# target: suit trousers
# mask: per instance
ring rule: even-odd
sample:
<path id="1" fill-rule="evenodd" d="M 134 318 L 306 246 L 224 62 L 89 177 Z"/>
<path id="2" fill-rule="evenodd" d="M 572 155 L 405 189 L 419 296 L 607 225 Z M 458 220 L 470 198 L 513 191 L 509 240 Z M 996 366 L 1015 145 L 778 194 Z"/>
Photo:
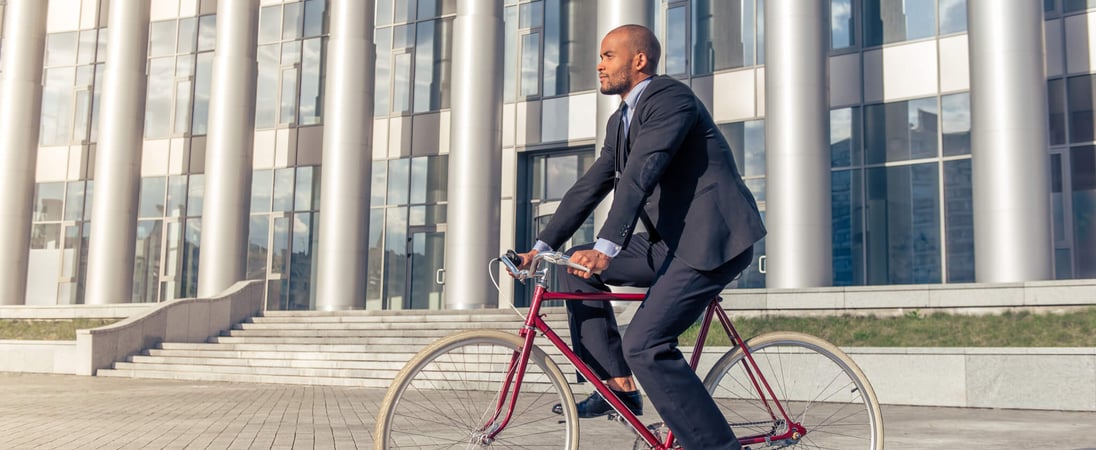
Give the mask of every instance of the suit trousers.
<path id="1" fill-rule="evenodd" d="M 649 242 L 645 233 L 637 233 L 603 273 L 585 279 L 559 271 L 560 291 L 571 292 L 589 292 L 608 291 L 608 285 L 650 288 L 622 338 L 619 332 L 611 304 L 604 301 L 567 301 L 574 350 L 602 379 L 634 375 L 665 422 L 685 449 L 741 449 L 736 438 L 700 379 L 677 348 L 679 335 L 696 321 L 713 298 L 752 262 L 753 249 L 749 249 L 712 271 L 698 271 L 674 256 L 664 242 Z M 568 253 L 593 247 L 589 244 L 569 249 Z"/>

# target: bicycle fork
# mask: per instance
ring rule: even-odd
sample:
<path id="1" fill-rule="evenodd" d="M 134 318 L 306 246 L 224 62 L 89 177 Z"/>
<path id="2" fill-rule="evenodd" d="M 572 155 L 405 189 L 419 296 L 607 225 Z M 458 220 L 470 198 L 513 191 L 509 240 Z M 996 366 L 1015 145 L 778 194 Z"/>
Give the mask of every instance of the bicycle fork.
<path id="1" fill-rule="evenodd" d="M 501 384 L 498 394 L 494 413 L 478 431 L 476 435 L 472 436 L 472 441 L 484 445 L 492 444 L 496 437 L 507 425 L 511 420 L 533 346 L 532 341 L 535 333 L 524 327 L 520 335 L 525 340 L 525 344 L 521 350 L 513 352 L 506 374 L 505 378 Z M 502 415 L 505 407 L 505 416 Z M 511 394 L 511 386 L 514 386 Z"/>

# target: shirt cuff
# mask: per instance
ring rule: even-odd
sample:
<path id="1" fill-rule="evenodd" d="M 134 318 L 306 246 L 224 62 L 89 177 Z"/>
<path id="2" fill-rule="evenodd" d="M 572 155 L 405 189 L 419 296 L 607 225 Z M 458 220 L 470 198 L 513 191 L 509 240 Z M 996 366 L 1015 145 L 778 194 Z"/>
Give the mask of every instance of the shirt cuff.
<path id="1" fill-rule="evenodd" d="M 620 252 L 622 248 L 621 246 L 611 241 L 602 238 L 598 238 L 594 246 L 594 250 L 596 250 L 610 257 L 611 258 L 615 258 Z"/>
<path id="2" fill-rule="evenodd" d="M 553 250 L 550 246 L 544 242 L 540 240 L 538 240 L 533 247 L 533 250 L 535 250 L 539 253 L 547 252 Z"/>

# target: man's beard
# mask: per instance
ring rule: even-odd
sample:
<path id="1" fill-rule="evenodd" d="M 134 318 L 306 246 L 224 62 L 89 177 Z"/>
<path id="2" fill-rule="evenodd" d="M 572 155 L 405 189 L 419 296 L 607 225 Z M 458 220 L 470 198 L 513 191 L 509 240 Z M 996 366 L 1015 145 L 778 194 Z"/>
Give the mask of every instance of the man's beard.
<path id="1" fill-rule="evenodd" d="M 607 78 L 608 85 L 599 91 L 605 95 L 618 95 L 623 93 L 627 87 L 627 80 L 616 80 L 620 82 L 616 82 L 611 78 Z"/>

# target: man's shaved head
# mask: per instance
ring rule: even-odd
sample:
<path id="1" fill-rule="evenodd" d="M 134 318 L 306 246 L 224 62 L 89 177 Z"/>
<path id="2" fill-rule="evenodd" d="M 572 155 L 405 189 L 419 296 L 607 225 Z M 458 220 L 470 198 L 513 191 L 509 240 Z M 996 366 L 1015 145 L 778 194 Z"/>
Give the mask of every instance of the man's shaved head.
<path id="1" fill-rule="evenodd" d="M 620 33 L 625 39 L 625 41 L 631 44 L 635 53 L 643 53 L 647 58 L 648 64 L 644 72 L 651 75 L 656 74 L 657 68 L 661 53 L 661 46 L 653 32 L 649 29 L 640 25 L 629 24 L 618 27 L 609 32 L 610 35 Z"/>

